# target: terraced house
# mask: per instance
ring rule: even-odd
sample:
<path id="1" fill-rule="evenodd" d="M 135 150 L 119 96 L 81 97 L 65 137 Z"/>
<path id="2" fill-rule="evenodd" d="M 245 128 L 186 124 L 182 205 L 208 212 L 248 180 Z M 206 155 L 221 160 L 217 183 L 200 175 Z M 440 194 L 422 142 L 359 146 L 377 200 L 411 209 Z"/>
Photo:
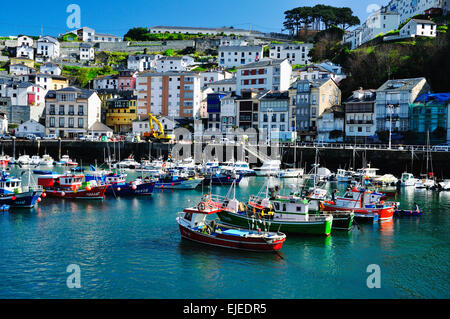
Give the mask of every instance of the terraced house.
<path id="1" fill-rule="evenodd" d="M 89 132 L 90 128 L 94 126 L 95 123 L 100 122 L 101 112 L 101 101 L 96 92 L 91 90 L 80 89 L 72 87 L 62 89 L 49 91 L 46 96 L 46 108 L 45 119 L 47 134 L 55 134 L 62 138 L 66 137 L 73 138 L 85 135 Z"/>
<path id="2" fill-rule="evenodd" d="M 106 125 L 112 128 L 115 133 L 127 133 L 132 131 L 132 126 L 133 122 L 137 117 L 137 103 L 136 96 L 129 97 L 123 97 L 112 99 L 107 101 Z"/>

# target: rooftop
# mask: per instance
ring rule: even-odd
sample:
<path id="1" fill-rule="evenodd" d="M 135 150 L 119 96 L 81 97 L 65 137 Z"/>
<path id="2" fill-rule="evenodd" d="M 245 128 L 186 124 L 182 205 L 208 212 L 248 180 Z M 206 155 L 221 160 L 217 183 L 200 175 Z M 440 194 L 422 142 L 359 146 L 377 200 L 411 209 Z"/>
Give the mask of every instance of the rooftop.
<path id="1" fill-rule="evenodd" d="M 246 64 L 237 68 L 238 69 L 242 69 L 259 67 L 276 66 L 282 65 L 280 64 L 283 62 L 288 60 L 286 59 L 265 59 L 257 62 Z"/>
<path id="2" fill-rule="evenodd" d="M 427 80 L 423 77 L 419 78 L 414 78 L 402 79 L 390 80 L 386 81 L 383 85 L 379 87 L 377 91 L 383 91 L 387 90 L 391 91 L 396 90 L 400 91 L 405 90 L 410 90 L 414 88 L 416 86 L 422 81 Z"/>

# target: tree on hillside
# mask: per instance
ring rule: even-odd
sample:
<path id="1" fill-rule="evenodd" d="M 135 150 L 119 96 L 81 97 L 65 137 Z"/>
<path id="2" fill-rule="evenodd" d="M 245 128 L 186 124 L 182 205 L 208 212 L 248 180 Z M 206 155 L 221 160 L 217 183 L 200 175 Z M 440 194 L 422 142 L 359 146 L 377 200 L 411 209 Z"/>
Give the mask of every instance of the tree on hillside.
<path id="1" fill-rule="evenodd" d="M 150 33 L 148 32 L 150 31 L 146 28 L 142 27 L 137 27 L 129 30 L 124 36 L 124 40 L 139 41 L 143 41 L 147 40 L 146 34 Z"/>

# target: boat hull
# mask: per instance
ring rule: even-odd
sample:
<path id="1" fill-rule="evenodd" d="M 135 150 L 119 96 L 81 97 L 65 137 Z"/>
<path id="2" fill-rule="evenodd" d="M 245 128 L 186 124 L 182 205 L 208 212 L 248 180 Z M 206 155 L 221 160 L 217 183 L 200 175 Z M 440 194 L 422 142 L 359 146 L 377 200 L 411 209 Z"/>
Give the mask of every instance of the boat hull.
<path id="1" fill-rule="evenodd" d="M 285 238 L 269 242 L 262 238 L 256 238 L 242 237 L 223 234 L 218 234 L 215 236 L 202 233 L 191 229 L 180 224 L 179 225 L 180 233 L 182 238 L 203 244 L 226 248 L 251 251 L 266 252 L 271 252 L 280 250 L 285 240 Z"/>
<path id="2" fill-rule="evenodd" d="M 422 216 L 423 211 L 411 210 L 395 210 L 394 215 L 399 217 L 402 216 Z"/>
<path id="3" fill-rule="evenodd" d="M 378 220 L 385 220 L 392 219 L 394 212 L 394 207 L 374 208 L 362 208 L 344 207 L 336 206 L 329 202 L 325 201 L 324 204 L 324 210 L 328 212 L 346 211 L 355 213 L 354 219 L 368 218 L 371 219 L 376 218 L 375 215 L 378 215 Z"/>
<path id="4" fill-rule="evenodd" d="M 4 194 L 0 196 L 0 205 L 8 205 L 12 208 L 33 208 L 42 194 L 42 190 L 38 190 L 36 191 L 32 191 L 16 194 Z"/>
<path id="5" fill-rule="evenodd" d="M 268 220 L 252 218 L 244 213 L 234 213 L 223 210 L 218 212 L 218 216 L 223 223 L 239 227 L 249 228 L 249 225 L 253 225 L 267 231 L 279 231 L 288 234 L 298 234 L 313 235 L 328 236 L 331 232 L 333 221 L 329 220 L 319 221 L 282 221 L 280 222 L 272 220 Z"/>
<path id="6" fill-rule="evenodd" d="M 133 190 L 133 184 L 127 183 L 122 183 L 110 184 L 106 190 L 105 195 L 108 196 L 118 196 L 122 197 L 127 196 L 137 196 L 152 195 L 155 185 L 154 181 L 149 183 L 144 183 L 137 185 Z"/>
<path id="7" fill-rule="evenodd" d="M 104 200 L 106 190 L 109 185 L 102 185 L 93 187 L 89 190 L 85 189 L 77 190 L 60 190 L 62 189 L 54 190 L 50 189 L 46 191 L 47 196 L 51 198 L 75 199 L 101 200 Z"/>
<path id="8" fill-rule="evenodd" d="M 159 181 L 155 183 L 155 188 L 158 189 L 194 189 L 200 185 L 203 180 L 204 179 L 194 179 L 190 180 L 178 180 L 170 182 L 159 182 Z"/>
<path id="9" fill-rule="evenodd" d="M 209 184 L 216 185 L 231 185 L 234 183 L 238 186 L 243 177 L 244 176 L 240 175 L 238 176 L 240 177 L 236 178 L 229 176 L 206 176 L 202 183 L 204 185 L 211 185 Z"/>

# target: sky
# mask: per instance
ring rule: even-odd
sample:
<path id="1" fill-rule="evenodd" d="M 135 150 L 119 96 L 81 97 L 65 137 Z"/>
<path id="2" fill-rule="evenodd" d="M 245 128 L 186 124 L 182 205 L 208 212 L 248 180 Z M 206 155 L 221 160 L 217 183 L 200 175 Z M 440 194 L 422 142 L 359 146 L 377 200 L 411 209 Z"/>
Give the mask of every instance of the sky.
<path id="1" fill-rule="evenodd" d="M 285 11 L 300 6 L 313 6 L 320 3 L 340 7 L 350 7 L 363 23 L 373 9 L 387 3 L 388 0 L 283 0 L 178 0 L 165 1 L 157 0 L 111 0 L 107 1 L 97 0 L 43 0 L 39 1 L 23 0 L 17 2 L 13 1 L 2 1 L 2 12 L 0 20 L 0 36 L 6 36 L 22 34 L 37 36 L 42 34 L 57 36 L 72 29 L 67 26 L 67 19 L 70 14 L 65 11 L 70 4 L 77 4 L 81 10 L 81 26 L 88 26 L 100 33 L 107 33 L 122 36 L 132 27 L 149 27 L 158 25 L 175 26 L 210 27 L 231 27 L 256 30 L 263 32 L 281 32 Z"/>

